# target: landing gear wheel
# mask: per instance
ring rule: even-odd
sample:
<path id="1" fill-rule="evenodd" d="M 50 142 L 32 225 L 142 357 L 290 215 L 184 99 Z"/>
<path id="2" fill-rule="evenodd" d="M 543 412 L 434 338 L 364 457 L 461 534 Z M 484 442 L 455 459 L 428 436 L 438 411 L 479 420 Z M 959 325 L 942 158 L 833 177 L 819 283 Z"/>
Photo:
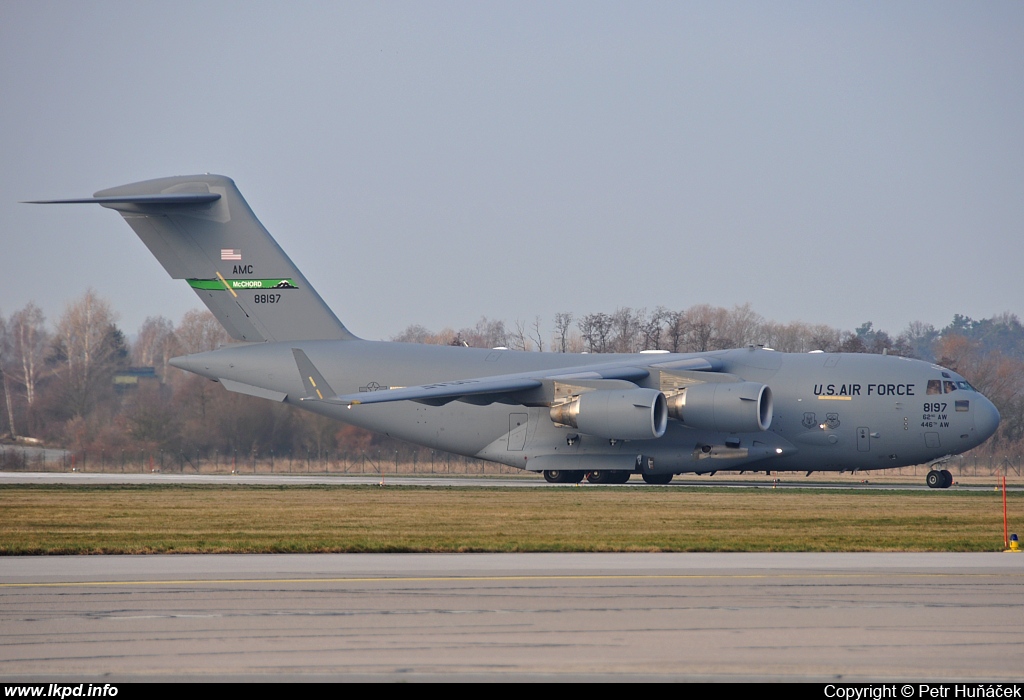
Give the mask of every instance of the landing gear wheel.
<path id="1" fill-rule="evenodd" d="M 930 470 L 926 476 L 926 483 L 929 488 L 938 489 L 947 487 L 946 479 L 942 471 L 936 470 Z"/>
<path id="2" fill-rule="evenodd" d="M 616 470 L 589 471 L 586 477 L 589 482 L 595 484 L 626 484 L 632 472 Z"/>
<path id="3" fill-rule="evenodd" d="M 944 482 L 941 488 L 949 488 L 953 483 L 953 477 L 951 473 L 947 470 L 941 470 L 941 475 L 943 476 Z"/>
<path id="4" fill-rule="evenodd" d="M 545 470 L 543 473 L 544 479 L 550 483 L 578 483 L 582 481 L 586 474 L 584 471 L 570 470 Z"/>
<path id="5" fill-rule="evenodd" d="M 645 473 L 641 475 L 643 479 L 647 484 L 656 485 L 666 485 L 670 483 L 673 477 L 672 473 L 664 474 L 649 474 Z"/>

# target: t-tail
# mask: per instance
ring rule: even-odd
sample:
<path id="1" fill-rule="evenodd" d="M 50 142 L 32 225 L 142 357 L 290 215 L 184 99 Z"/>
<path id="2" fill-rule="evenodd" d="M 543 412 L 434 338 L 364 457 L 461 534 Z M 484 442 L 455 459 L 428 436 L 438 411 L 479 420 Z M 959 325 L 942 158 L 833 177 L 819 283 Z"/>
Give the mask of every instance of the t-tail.
<path id="1" fill-rule="evenodd" d="M 255 342 L 326 339 L 347 340 L 356 338 L 343 325 L 259 221 L 230 178 L 216 175 L 193 175 L 150 180 L 98 191 L 93 198 L 56 200 L 38 203 L 96 203 L 118 211 L 173 278 L 186 280 L 234 340 Z"/>

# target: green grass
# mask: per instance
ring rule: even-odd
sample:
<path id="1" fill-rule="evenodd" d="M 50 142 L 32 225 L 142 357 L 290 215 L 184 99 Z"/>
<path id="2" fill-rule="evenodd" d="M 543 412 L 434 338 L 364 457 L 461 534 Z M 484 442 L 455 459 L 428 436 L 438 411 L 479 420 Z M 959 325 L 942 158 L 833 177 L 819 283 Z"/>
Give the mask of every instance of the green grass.
<path id="1" fill-rule="evenodd" d="M 344 486 L 278 487 L 161 485 L 157 486 L 0 486 L 0 554 L 182 553 L 197 552 L 357 552 L 780 551 L 994 551 L 1002 549 L 1002 496 L 995 492 L 726 489 L 699 488 L 473 488 Z M 1024 504 L 1022 496 L 1010 493 L 1011 520 Z"/>

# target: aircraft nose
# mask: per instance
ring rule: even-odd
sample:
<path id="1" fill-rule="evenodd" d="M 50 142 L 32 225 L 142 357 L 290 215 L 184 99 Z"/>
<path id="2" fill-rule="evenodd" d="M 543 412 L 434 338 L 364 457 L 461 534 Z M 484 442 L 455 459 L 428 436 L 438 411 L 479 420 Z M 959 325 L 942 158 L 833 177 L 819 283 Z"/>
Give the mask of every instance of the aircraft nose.
<path id="1" fill-rule="evenodd" d="M 983 396 L 979 396 L 980 400 L 975 400 L 975 428 L 979 445 L 996 432 L 1000 421 L 1000 415 L 997 409 L 991 401 Z"/>

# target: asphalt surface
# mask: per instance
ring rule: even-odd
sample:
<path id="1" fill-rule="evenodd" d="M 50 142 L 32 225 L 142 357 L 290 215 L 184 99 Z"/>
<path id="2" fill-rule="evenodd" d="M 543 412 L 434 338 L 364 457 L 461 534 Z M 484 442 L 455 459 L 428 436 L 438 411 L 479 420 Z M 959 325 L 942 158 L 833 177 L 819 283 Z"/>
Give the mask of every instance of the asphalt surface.
<path id="1" fill-rule="evenodd" d="M 1019 680 L 1024 636 L 1024 556 L 1008 554 L 755 554 L 260 555 L 0 558 L 0 679 L 7 681 L 271 680 L 276 681 L 717 681 L 948 681 Z M 211 475 L 0 472 L 0 483 L 126 484 L 379 484 L 381 477 L 365 475 Z M 464 486 L 555 487 L 536 477 L 384 476 L 385 484 Z M 703 477 L 672 482 L 697 485 L 772 487 L 766 481 L 726 481 Z M 924 486 L 783 482 L 778 487 L 920 488 Z"/>
<path id="2" fill-rule="evenodd" d="M 511 680 L 618 681 L 712 680 L 885 681 L 1020 680 L 1024 627 L 1024 556 L 1012 554 L 754 554 L 224 555 L 69 557 L 12 557 L 0 559 L 0 675 L 4 681 L 259 680 L 430 681 Z"/>
<path id="3" fill-rule="evenodd" d="M 309 474 L 211 474 L 161 473 L 46 472 L 0 472 L 0 484 L 54 484 L 77 485 L 106 484 L 288 485 L 377 485 L 530 488 L 623 488 L 619 486 L 593 485 L 585 481 L 581 484 L 549 484 L 539 476 L 528 475 L 518 476 L 429 475 Z M 913 481 L 872 481 L 869 474 L 856 483 L 818 480 L 787 472 L 774 481 L 763 478 L 758 480 L 728 479 L 709 476 L 677 476 L 669 486 L 690 486 L 736 488 L 865 489 L 884 490 L 928 490 L 923 478 Z M 996 476 L 989 483 L 957 484 L 953 488 L 957 490 L 992 491 Z M 629 488 L 652 488 L 635 475 L 628 483 Z M 1007 491 L 1024 491 L 1024 486 L 1008 483 Z"/>

